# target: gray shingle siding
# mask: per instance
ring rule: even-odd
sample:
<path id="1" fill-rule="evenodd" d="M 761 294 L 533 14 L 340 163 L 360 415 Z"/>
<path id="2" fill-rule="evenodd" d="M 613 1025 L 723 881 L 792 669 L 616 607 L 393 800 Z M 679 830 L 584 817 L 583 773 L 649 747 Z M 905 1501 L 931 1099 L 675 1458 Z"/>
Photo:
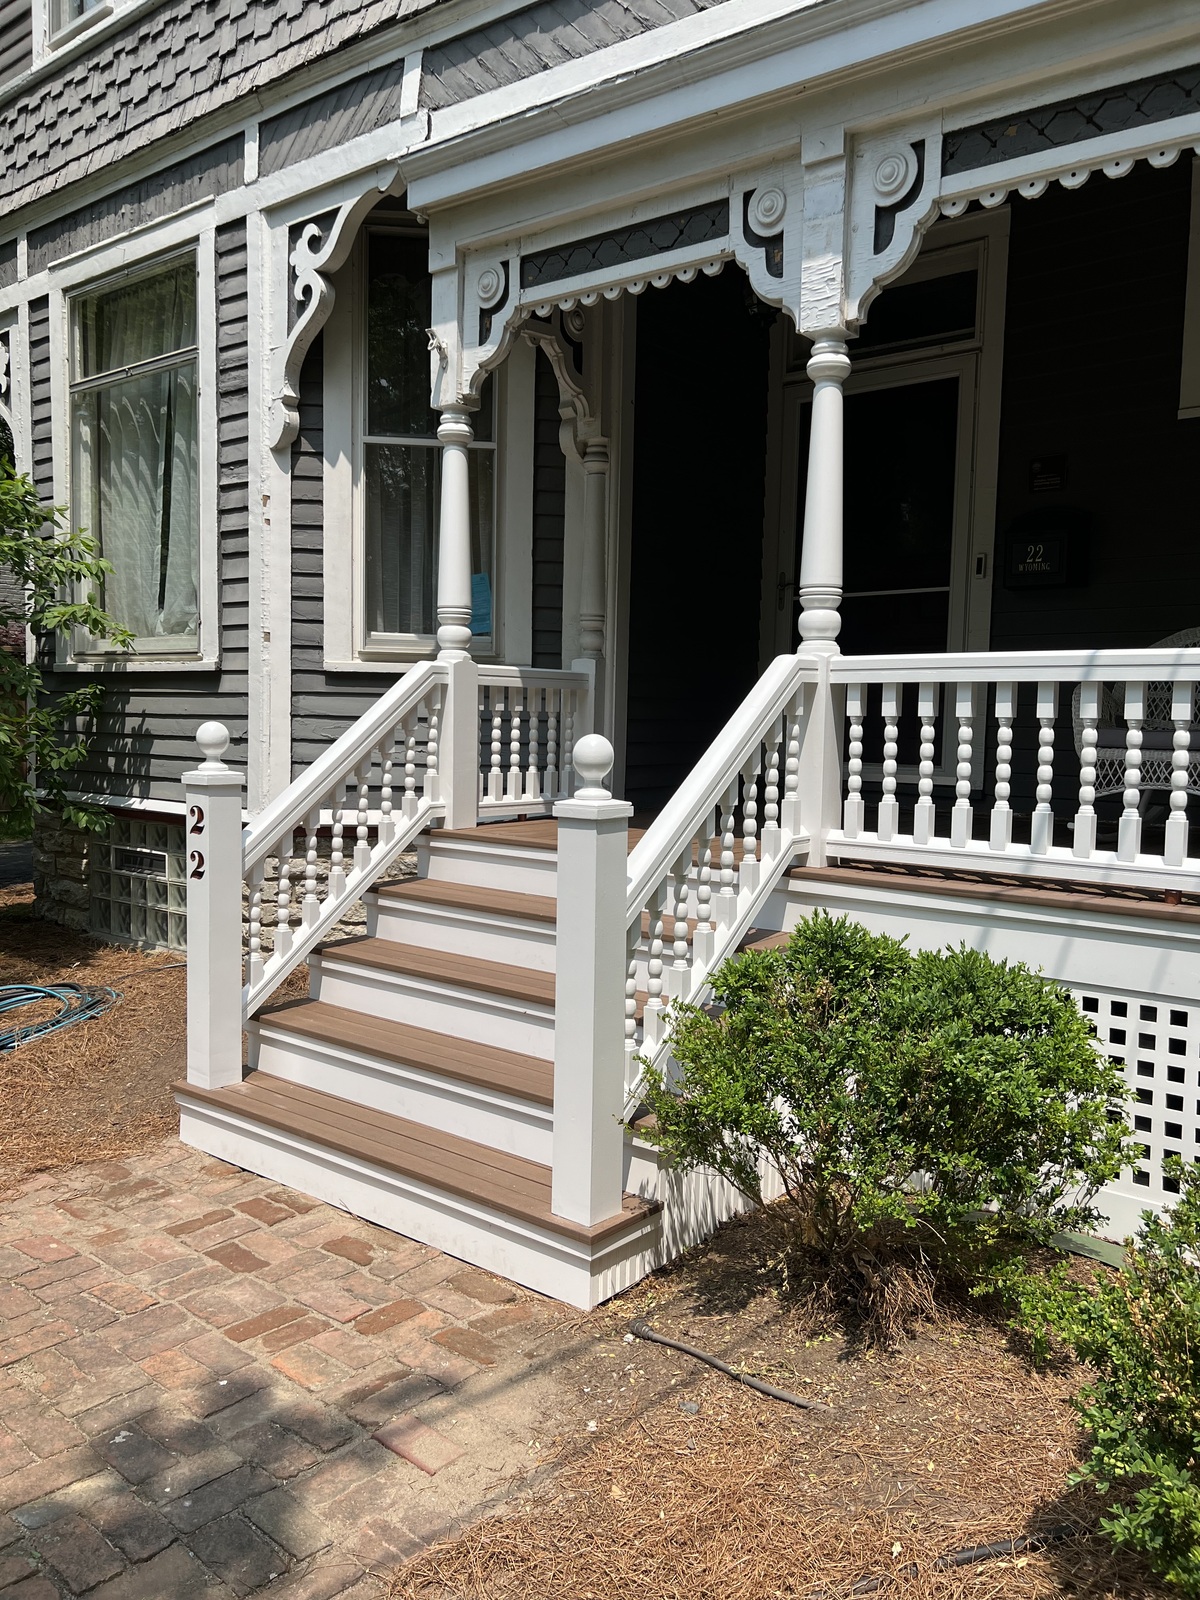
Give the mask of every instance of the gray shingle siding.
<path id="1" fill-rule="evenodd" d="M 259 169 L 263 176 L 398 119 L 404 68 L 401 60 L 363 75 L 261 124 L 259 138 Z"/>
<path id="2" fill-rule="evenodd" d="M 32 65 L 32 0 L 0 0 L 0 84 L 17 77 Z"/>
<path id="3" fill-rule="evenodd" d="M 530 77 L 542 71 L 719 5 L 724 0 L 546 0 L 425 52 L 419 105 L 427 109 L 440 109 Z"/>
<path id="4" fill-rule="evenodd" d="M 200 117 L 231 106 L 305 65 L 324 58 L 397 19 L 399 13 L 420 10 L 438 0 L 421 0 L 400 9 L 394 0 L 248 0 L 165 0 L 164 4 L 99 40 L 94 50 L 70 59 L 0 105 L 0 150 L 22 150 L 22 160 L 0 165 L 0 209 L 14 209 L 104 170 L 123 157 L 145 150 Z"/>
<path id="5" fill-rule="evenodd" d="M 41 271 L 54 260 L 92 246 L 169 215 L 193 203 L 242 185 L 243 177 L 243 136 L 239 134 L 210 148 L 28 232 L 29 272 Z"/>

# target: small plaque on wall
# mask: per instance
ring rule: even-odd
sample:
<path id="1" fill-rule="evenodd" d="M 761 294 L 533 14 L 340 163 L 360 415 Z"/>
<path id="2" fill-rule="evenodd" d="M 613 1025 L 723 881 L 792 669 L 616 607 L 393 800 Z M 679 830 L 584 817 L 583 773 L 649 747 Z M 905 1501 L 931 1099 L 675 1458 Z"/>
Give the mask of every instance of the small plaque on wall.
<path id="1" fill-rule="evenodd" d="M 1059 492 L 1067 488 L 1067 458 L 1064 453 L 1036 458 L 1030 461 L 1029 476 L 1029 489 L 1031 493 Z"/>
<path id="2" fill-rule="evenodd" d="M 1009 540 L 1008 587 L 1047 586 L 1063 585 L 1066 581 L 1066 536 L 1048 534 L 1038 538 Z"/>
<path id="3" fill-rule="evenodd" d="M 1040 507 L 1015 519 L 1008 531 L 1005 544 L 1004 585 L 1009 589 L 1023 588 L 1079 586 L 1087 582 L 1090 517 L 1080 509 L 1065 507 Z"/>

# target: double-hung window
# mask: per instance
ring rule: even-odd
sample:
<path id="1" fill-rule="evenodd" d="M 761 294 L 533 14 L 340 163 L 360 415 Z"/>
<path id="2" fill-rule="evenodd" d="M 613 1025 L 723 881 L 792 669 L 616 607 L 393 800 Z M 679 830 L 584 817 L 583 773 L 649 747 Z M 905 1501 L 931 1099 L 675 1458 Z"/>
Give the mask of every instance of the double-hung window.
<path id="1" fill-rule="evenodd" d="M 371 229 L 367 234 L 365 346 L 361 473 L 364 597 L 364 644 L 369 653 L 384 653 L 431 640 L 436 631 L 438 528 L 441 450 L 436 437 L 438 418 L 430 406 L 428 335 L 432 312 L 427 239 L 423 233 Z M 487 650 L 493 634 L 492 605 L 495 505 L 495 443 L 489 384 L 472 421 L 476 440 L 468 453 L 472 510 L 472 632 Z"/>
<path id="2" fill-rule="evenodd" d="M 199 492 L 197 274 L 195 255 L 189 254 L 147 272 L 117 280 L 75 297 L 71 306 L 71 406 L 73 521 L 97 541 L 101 555 L 113 566 L 103 583 L 103 607 L 133 634 L 139 653 L 195 654 L 199 638 Z"/>

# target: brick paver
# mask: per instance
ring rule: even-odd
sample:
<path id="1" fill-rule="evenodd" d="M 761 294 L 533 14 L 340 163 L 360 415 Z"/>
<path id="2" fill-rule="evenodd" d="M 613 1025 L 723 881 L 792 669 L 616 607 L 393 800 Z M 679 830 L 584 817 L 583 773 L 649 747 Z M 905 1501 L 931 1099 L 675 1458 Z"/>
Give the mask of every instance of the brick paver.
<path id="1" fill-rule="evenodd" d="M 123 1161 L 39 1175 L 5 1201 L 0 1229 L 0 1593 L 26 1600 L 220 1600 L 261 1593 L 273 1600 L 368 1600 L 381 1591 L 381 1576 L 479 1504 L 472 1474 L 513 1482 L 526 1464 L 529 1432 L 511 1383 L 526 1370 L 522 1344 L 570 1328 L 562 1310 L 448 1257 L 169 1141 Z M 508 1433 L 488 1422 L 482 1456 L 473 1462 L 470 1427 L 452 1428 L 454 1439 L 420 1419 L 421 1407 L 461 1406 L 462 1417 L 492 1416 L 499 1395 L 508 1409 Z"/>

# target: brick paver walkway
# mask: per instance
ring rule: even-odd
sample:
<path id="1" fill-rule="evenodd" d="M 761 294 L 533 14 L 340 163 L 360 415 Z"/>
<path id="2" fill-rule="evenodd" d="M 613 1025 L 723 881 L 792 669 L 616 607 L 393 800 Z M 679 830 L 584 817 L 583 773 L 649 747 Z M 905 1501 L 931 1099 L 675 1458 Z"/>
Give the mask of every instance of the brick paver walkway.
<path id="1" fill-rule="evenodd" d="M 263 1593 L 292 1600 L 377 1596 L 378 1577 L 462 1517 L 503 1496 L 537 1457 L 538 1440 L 562 1399 L 544 1354 L 568 1334 L 569 1316 L 559 1308 L 446 1257 L 171 1142 L 123 1162 L 39 1176 L 0 1209 L 0 1600 L 48 1600 L 68 1594 L 103 1600 L 187 1600 Z"/>

